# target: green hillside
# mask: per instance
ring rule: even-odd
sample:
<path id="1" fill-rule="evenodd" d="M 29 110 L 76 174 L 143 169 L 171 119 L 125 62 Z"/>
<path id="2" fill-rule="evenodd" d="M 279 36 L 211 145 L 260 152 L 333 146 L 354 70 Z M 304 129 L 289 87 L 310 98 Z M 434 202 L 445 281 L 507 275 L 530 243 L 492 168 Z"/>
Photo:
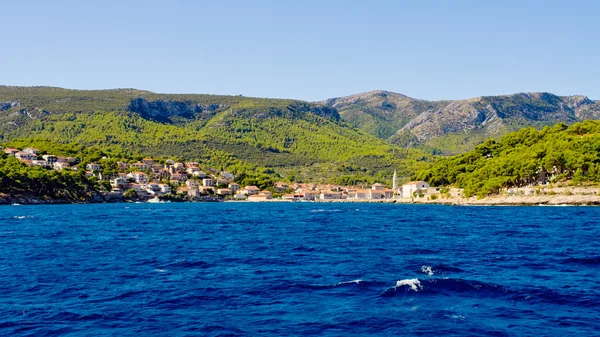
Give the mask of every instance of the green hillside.
<path id="1" fill-rule="evenodd" d="M 323 105 L 291 100 L 252 98 L 236 96 L 155 94 L 150 92 L 130 89 L 84 91 L 44 87 L 0 87 L 0 139 L 6 144 L 52 141 L 61 144 L 74 144 L 97 147 L 107 154 L 145 155 L 200 160 L 214 166 L 229 167 L 241 171 L 250 169 L 281 173 L 284 178 L 317 181 L 372 181 L 376 179 L 389 179 L 393 170 L 398 169 L 400 174 L 408 176 L 432 158 L 423 152 L 394 146 L 354 128 L 341 120 L 336 110 Z"/>
<path id="2" fill-rule="evenodd" d="M 469 196 L 475 195 L 482 196 L 498 193 L 502 188 L 528 185 L 537 181 L 541 172 L 546 172 L 554 181 L 571 180 L 576 184 L 585 181 L 600 182 L 600 121 L 585 121 L 568 126 L 562 122 L 552 127 L 545 127 L 539 131 L 531 127 L 504 135 L 499 141 L 489 139 L 471 151 L 460 155 L 439 159 L 427 169 L 421 170 L 414 176 L 415 179 L 424 180 L 436 186 L 453 185 L 464 188 L 464 195 Z"/>

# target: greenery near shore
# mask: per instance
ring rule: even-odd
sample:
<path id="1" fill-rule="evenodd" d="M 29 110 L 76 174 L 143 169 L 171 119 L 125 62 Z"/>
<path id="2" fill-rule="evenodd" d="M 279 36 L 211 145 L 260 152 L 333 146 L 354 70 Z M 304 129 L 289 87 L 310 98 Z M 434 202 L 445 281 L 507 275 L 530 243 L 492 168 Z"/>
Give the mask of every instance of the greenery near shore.
<path id="1" fill-rule="evenodd" d="M 600 182 L 600 121 L 585 121 L 571 126 L 561 123 L 551 127 L 546 127 L 539 131 L 531 127 L 507 134 L 498 141 L 489 139 L 471 151 L 460 155 L 439 159 L 429 168 L 419 171 L 414 175 L 414 179 L 425 180 L 436 186 L 452 185 L 464 188 L 464 196 L 468 197 L 476 195 L 481 197 L 497 193 L 503 188 L 524 186 L 536 182 L 540 176 L 540 172 L 547 172 L 555 181 L 570 179 L 575 185 L 585 181 Z"/>

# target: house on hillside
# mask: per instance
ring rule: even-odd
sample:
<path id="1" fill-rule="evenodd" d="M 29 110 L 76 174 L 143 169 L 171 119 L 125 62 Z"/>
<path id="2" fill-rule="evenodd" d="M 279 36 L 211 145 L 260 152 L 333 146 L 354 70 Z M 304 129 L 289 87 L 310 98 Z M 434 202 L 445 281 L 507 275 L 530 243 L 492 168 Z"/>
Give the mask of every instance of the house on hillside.
<path id="1" fill-rule="evenodd" d="M 232 191 L 231 189 L 223 188 L 222 189 L 218 189 L 217 192 L 218 195 L 232 195 Z"/>
<path id="2" fill-rule="evenodd" d="M 52 164 L 54 165 L 53 166 L 54 170 L 59 171 L 61 171 L 65 169 L 70 169 L 71 167 L 68 163 L 64 162 L 56 162 Z"/>
<path id="3" fill-rule="evenodd" d="M 20 160 L 26 160 L 31 161 L 37 159 L 37 156 L 28 152 L 23 151 L 19 151 L 14 154 L 15 157 Z"/>
<path id="4" fill-rule="evenodd" d="M 136 183 L 140 184 L 144 184 L 148 182 L 148 180 L 147 176 L 144 172 L 136 171 L 137 172 L 132 172 L 126 176 L 129 176 L 127 177 L 134 179 Z"/>
<path id="5" fill-rule="evenodd" d="M 7 148 L 3 150 L 7 155 L 11 156 L 15 156 L 16 153 L 21 152 L 17 149 L 15 148 Z"/>
<path id="6" fill-rule="evenodd" d="M 283 182 L 276 182 L 274 186 L 274 187 L 277 191 L 281 192 L 287 189 L 289 185 L 287 183 Z"/>
<path id="7" fill-rule="evenodd" d="M 36 156 L 36 158 L 39 154 L 39 150 L 35 148 L 26 148 L 22 151 L 25 152 L 26 152 Z"/>
<path id="8" fill-rule="evenodd" d="M 47 163 L 51 165 L 56 162 L 57 162 L 57 157 L 53 155 L 45 154 L 47 155 L 43 155 L 42 157 Z"/>
<path id="9" fill-rule="evenodd" d="M 101 170 L 101 166 L 99 164 L 95 163 L 89 163 L 86 165 L 86 169 L 91 171 L 94 172 L 99 171 Z"/>

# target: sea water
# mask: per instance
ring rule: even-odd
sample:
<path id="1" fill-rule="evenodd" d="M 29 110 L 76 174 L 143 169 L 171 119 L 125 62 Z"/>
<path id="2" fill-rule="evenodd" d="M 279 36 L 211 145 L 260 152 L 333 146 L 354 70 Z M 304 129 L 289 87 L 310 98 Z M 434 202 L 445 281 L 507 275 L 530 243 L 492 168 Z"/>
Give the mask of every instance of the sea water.
<path id="1" fill-rule="evenodd" d="M 343 203 L 169 203 L 165 204 L 128 204 L 0 206 L 0 336 L 178 336 L 213 335 L 282 336 L 286 335 L 357 336 L 377 335 L 510 336 L 600 336 L 600 207 L 468 207 Z"/>

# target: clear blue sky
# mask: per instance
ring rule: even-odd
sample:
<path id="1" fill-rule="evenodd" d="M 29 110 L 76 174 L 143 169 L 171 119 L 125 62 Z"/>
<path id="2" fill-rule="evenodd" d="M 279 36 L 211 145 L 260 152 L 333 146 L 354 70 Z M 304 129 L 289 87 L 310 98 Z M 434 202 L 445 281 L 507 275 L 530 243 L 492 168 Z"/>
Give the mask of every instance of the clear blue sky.
<path id="1" fill-rule="evenodd" d="M 424 99 L 457 99 L 529 91 L 548 91 L 562 95 L 581 94 L 600 100 L 600 1 L 458 1 L 336 1 L 332 0 L 274 1 L 150 1 L 3 1 L 1 9 L 0 85 L 48 85 L 81 89 L 98 89 L 130 87 L 168 93 L 242 94 L 246 96 L 293 98 L 308 100 L 317 100 L 377 89 L 389 90 Z"/>

